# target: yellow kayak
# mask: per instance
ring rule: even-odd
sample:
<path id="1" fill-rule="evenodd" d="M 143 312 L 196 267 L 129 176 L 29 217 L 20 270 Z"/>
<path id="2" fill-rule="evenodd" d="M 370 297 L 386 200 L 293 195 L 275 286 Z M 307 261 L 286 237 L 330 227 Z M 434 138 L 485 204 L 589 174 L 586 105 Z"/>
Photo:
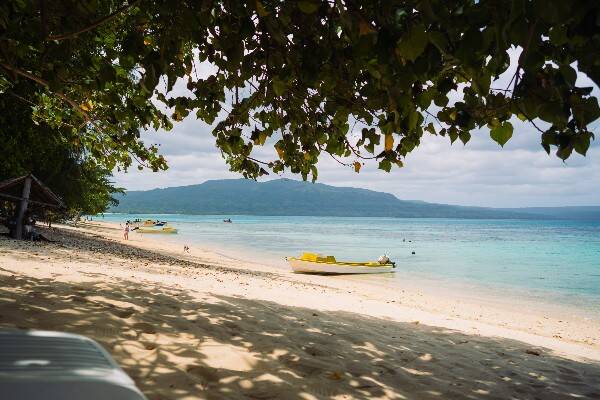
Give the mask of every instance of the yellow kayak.
<path id="1" fill-rule="evenodd" d="M 140 233 L 152 233 L 171 234 L 175 234 L 179 231 L 175 228 L 169 227 L 162 227 L 161 229 L 141 227 L 136 230 Z"/>
<path id="2" fill-rule="evenodd" d="M 385 263 L 375 262 L 344 262 L 338 261 L 332 256 L 322 256 L 318 254 L 310 253 L 305 253 L 300 257 L 288 257 L 287 260 L 295 273 L 341 274 L 360 274 L 383 273 L 395 272 L 395 264 L 389 261 Z"/>

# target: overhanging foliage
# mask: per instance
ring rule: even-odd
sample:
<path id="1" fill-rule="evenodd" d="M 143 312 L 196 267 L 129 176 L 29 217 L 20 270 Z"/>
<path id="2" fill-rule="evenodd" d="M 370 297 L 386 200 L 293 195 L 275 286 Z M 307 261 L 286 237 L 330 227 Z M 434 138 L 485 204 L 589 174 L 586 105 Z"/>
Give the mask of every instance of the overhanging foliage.
<path id="1" fill-rule="evenodd" d="M 593 136 L 587 126 L 600 116 L 597 98 L 591 97 L 591 88 L 576 87 L 577 68 L 598 85 L 600 81 L 600 3 L 593 0 L 513 0 L 327 1 L 213 0 L 59 1 L 7 0 L 0 5 L 0 84 L 4 92 L 22 97 L 14 84 L 25 79 L 37 83 L 39 90 L 25 99 L 34 103 L 35 118 L 54 126 L 70 126 L 90 154 L 109 168 L 131 166 L 132 158 L 155 170 L 167 168 L 156 147 L 143 145 L 139 133 L 143 128 L 167 129 L 193 112 L 201 120 L 213 125 L 216 142 L 233 170 L 250 177 L 285 170 L 316 178 L 318 160 L 324 153 L 356 160 L 350 164 L 358 172 L 364 160 L 373 158 L 384 171 L 402 165 L 403 158 L 420 144 L 424 134 L 442 135 L 467 143 L 474 129 L 487 126 L 492 139 L 503 146 L 513 135 L 512 116 L 528 121 L 540 131 L 542 147 L 564 160 L 574 151 L 585 155 Z M 509 50 L 520 51 L 517 69 L 507 87 L 491 87 L 492 82 L 509 67 Z M 256 160 L 256 146 L 275 146 L 274 160 Z M 172 90 L 177 79 L 183 79 L 192 95 L 174 97 Z M 201 79 L 197 74 L 198 60 L 215 65 L 215 72 Z M 359 142 L 348 139 L 354 123 L 364 127 Z M 463 95 L 459 102 L 449 102 L 449 95 L 459 88 Z"/>
<path id="2" fill-rule="evenodd" d="M 0 158 L 0 181 L 9 179 L 32 173 L 45 184 L 64 201 L 65 208 L 60 210 L 60 214 L 71 216 L 81 214 L 95 214 L 103 212 L 111 205 L 117 205 L 115 194 L 124 192 L 121 188 L 114 187 L 110 179 L 112 173 L 96 161 L 80 143 L 68 126 L 62 128 L 52 127 L 43 122 L 35 125 L 32 118 L 33 111 L 30 104 L 19 100 L 4 92 L 0 97 L 0 109 L 11 111 L 0 113 L 0 147 L 2 151 Z M 28 81 L 13 88 L 23 95 L 37 88 Z"/>

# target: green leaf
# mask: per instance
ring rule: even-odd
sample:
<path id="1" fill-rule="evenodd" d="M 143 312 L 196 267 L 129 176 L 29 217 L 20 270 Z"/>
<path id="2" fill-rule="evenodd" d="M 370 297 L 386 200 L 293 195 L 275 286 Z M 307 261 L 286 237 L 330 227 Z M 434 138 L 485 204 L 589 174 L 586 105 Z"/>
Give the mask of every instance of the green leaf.
<path id="1" fill-rule="evenodd" d="M 459 137 L 462 143 L 465 145 L 468 143 L 471 137 L 471 134 L 467 131 L 463 131 L 462 129 L 459 133 Z"/>
<path id="2" fill-rule="evenodd" d="M 269 13 L 265 8 L 261 1 L 257 0 L 256 1 L 256 8 L 257 12 L 260 17 L 264 17 L 268 15 Z"/>
<path id="3" fill-rule="evenodd" d="M 571 86 L 575 86 L 575 82 L 577 78 L 577 74 L 575 70 L 570 66 L 565 64 L 561 64 L 559 68 L 561 74 L 567 83 Z"/>
<path id="4" fill-rule="evenodd" d="M 429 39 L 429 40 L 433 45 L 437 47 L 440 52 L 440 53 L 444 54 L 445 53 L 448 46 L 448 42 L 442 33 L 437 31 L 432 31 L 428 33 Z"/>
<path id="5" fill-rule="evenodd" d="M 586 98 L 581 98 L 572 94 L 571 99 L 572 107 L 573 111 L 573 115 L 581 127 L 582 126 L 586 126 L 600 117 L 600 108 L 598 104 L 598 100 L 594 97 Z"/>
<path id="6" fill-rule="evenodd" d="M 578 153 L 584 156 L 586 156 L 587 151 L 589 148 L 592 134 L 589 132 L 584 132 L 577 135 L 574 140 L 574 150 Z"/>
<path id="7" fill-rule="evenodd" d="M 392 165 L 390 161 L 387 159 L 385 159 L 381 161 L 380 160 L 378 168 L 387 172 L 390 172 L 391 170 Z"/>
<path id="8" fill-rule="evenodd" d="M 268 136 L 266 132 L 262 131 L 260 131 L 253 140 L 254 144 L 259 145 L 264 145 L 265 142 Z"/>
<path id="9" fill-rule="evenodd" d="M 315 12 L 319 9 L 320 5 L 320 1 L 316 0 L 311 1 L 309 0 L 303 0 L 305 1 L 300 1 L 297 3 L 298 7 L 302 12 L 307 14 L 311 14 Z"/>
<path id="10" fill-rule="evenodd" d="M 548 155 L 550 154 L 550 150 L 551 150 L 549 145 L 547 143 L 543 143 L 542 141 L 542 146 Z"/>
<path id="11" fill-rule="evenodd" d="M 568 40 L 567 31 L 565 26 L 555 26 L 550 30 L 549 37 L 550 39 L 554 45 L 560 46 L 568 42 Z"/>
<path id="12" fill-rule="evenodd" d="M 433 124 L 434 123 L 429 123 L 424 129 L 433 135 L 437 135 L 437 133 Z"/>
<path id="13" fill-rule="evenodd" d="M 459 135 L 459 133 L 456 127 L 455 126 L 451 126 L 448 130 L 448 134 L 450 138 L 452 144 L 455 142 Z"/>
<path id="14" fill-rule="evenodd" d="M 542 143 L 541 141 L 542 146 L 549 155 L 550 153 L 550 146 L 553 145 L 558 145 L 558 141 L 557 134 L 553 131 L 547 131 L 542 134 L 541 139 L 542 137 Z"/>
<path id="15" fill-rule="evenodd" d="M 397 53 L 402 57 L 411 61 L 413 61 L 423 53 L 428 43 L 429 39 L 423 24 L 419 24 L 414 26 L 403 36 L 399 40 L 396 47 Z"/>
<path id="16" fill-rule="evenodd" d="M 572 153 L 573 149 L 573 146 L 567 145 L 568 146 L 563 146 L 559 147 L 556 153 L 556 155 L 564 161 L 565 160 L 569 158 Z"/>
<path id="17" fill-rule="evenodd" d="M 274 91 L 277 96 L 282 96 L 285 92 L 287 88 L 287 87 L 286 83 L 280 80 L 276 79 L 274 79 L 272 83 L 272 86 Z"/>
<path id="18" fill-rule="evenodd" d="M 567 116 L 564 112 L 563 108 L 560 102 L 553 100 L 549 100 L 542 103 L 538 110 L 538 116 L 543 120 L 551 123 L 560 127 L 566 126 L 567 122 Z"/>
<path id="19" fill-rule="evenodd" d="M 420 115 L 416 110 L 414 111 L 410 111 L 408 117 L 408 129 L 411 131 L 415 129 L 417 125 L 419 120 Z"/>
<path id="20" fill-rule="evenodd" d="M 438 93 L 434 98 L 434 102 L 436 106 L 440 107 L 444 107 L 448 104 L 449 100 L 447 95 L 443 93 Z"/>
<path id="21" fill-rule="evenodd" d="M 317 179 L 318 177 L 318 171 L 315 165 L 312 165 L 310 169 L 311 169 L 312 179 L 313 184 Z"/>
<path id="22" fill-rule="evenodd" d="M 511 123 L 505 120 L 502 124 L 496 126 L 491 129 L 490 134 L 491 138 L 495 141 L 501 146 L 503 147 L 508 141 L 512 136 L 513 132 L 513 127 Z"/>

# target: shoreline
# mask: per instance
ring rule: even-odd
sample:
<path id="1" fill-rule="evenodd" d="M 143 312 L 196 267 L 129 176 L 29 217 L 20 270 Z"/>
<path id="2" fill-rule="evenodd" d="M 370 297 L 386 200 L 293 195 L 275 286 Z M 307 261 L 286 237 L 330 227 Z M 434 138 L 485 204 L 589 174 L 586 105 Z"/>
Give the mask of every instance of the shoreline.
<path id="1" fill-rule="evenodd" d="M 472 225 L 461 225 L 456 237 L 448 230 L 450 225 L 415 225 L 391 224 L 389 230 L 395 232 L 389 240 L 379 240 L 366 225 L 356 224 L 357 235 L 338 235 L 339 230 L 352 223 L 340 220 L 322 221 L 326 228 L 322 232 L 319 224 L 276 219 L 272 224 L 269 220 L 239 218 L 231 228 L 208 216 L 195 218 L 179 214 L 170 221 L 181 228 L 179 235 L 164 239 L 204 248 L 238 260 L 270 265 L 287 270 L 288 266 L 283 258 L 310 249 L 355 260 L 367 260 L 378 254 L 388 253 L 399 265 L 402 273 L 395 274 L 402 280 L 409 280 L 412 286 L 435 287 L 444 286 L 456 293 L 473 292 L 486 299 L 491 294 L 496 297 L 516 297 L 532 304 L 544 303 L 544 307 L 570 308 L 587 317 L 597 315 L 600 308 L 600 295 L 597 290 L 600 280 L 595 259 L 600 256 L 597 237 L 588 250 L 577 245 L 577 231 L 567 230 L 563 239 L 565 248 L 559 251 L 555 246 L 539 246 L 537 242 L 552 243 L 552 237 L 565 227 L 551 225 L 539 233 L 528 226 Z M 106 216 L 108 221 L 115 222 L 121 215 Z M 523 232 L 538 238 L 535 240 L 523 239 Z M 346 236 L 357 236 L 365 241 L 347 240 Z M 315 231 L 316 238 L 303 238 L 311 234 L 307 227 Z M 299 222 L 298 233 L 287 234 Z M 377 225 L 378 229 L 388 230 L 387 225 Z M 568 268 L 577 264 L 581 268 Z M 405 236 L 408 243 L 400 241 Z M 365 277 L 369 281 L 375 277 Z M 471 240 L 482 240 L 475 243 Z"/>
<path id="2" fill-rule="evenodd" d="M 81 224 L 75 229 L 84 230 L 91 228 L 93 233 L 99 226 L 104 232 L 104 237 L 144 249 L 161 252 L 180 259 L 218 266 L 239 271 L 254 271 L 281 276 L 305 284 L 324 285 L 341 291 L 363 296 L 364 300 L 404 306 L 407 310 L 423 312 L 439 323 L 443 321 L 450 328 L 460 327 L 466 322 L 473 324 L 483 324 L 483 328 L 468 328 L 472 330 L 486 330 L 487 325 L 516 332 L 515 339 L 519 334 L 534 335 L 589 347 L 593 358 L 600 361 L 600 319 L 588 318 L 589 310 L 579 310 L 570 305 L 562 305 L 551 302 L 536 303 L 531 299 L 523 297 L 500 297 L 498 291 L 484 296 L 480 288 L 471 293 L 462 292 L 467 286 L 460 284 L 452 288 L 433 286 L 422 279 L 409 279 L 405 283 L 392 277 L 367 276 L 368 280 L 363 276 L 322 276 L 294 274 L 289 269 L 257 262 L 254 258 L 242 258 L 237 254 L 233 256 L 227 255 L 225 249 L 215 249 L 209 246 L 192 246 L 189 254 L 183 253 L 182 248 L 184 243 L 177 240 L 177 236 L 169 236 L 169 240 L 162 240 L 157 236 L 138 234 L 130 231 L 130 240 L 126 242 L 121 237 L 122 232 L 118 223 L 93 221 Z M 62 228 L 73 229 L 70 225 Z M 586 353 L 582 348 L 580 354 Z"/>
<path id="3" fill-rule="evenodd" d="M 396 290 L 408 290 L 416 288 L 429 295 L 438 297 L 442 294 L 447 297 L 469 303 L 481 303 L 506 309 L 513 308 L 515 300 L 519 301 L 529 309 L 534 309 L 536 313 L 550 312 L 559 319 L 575 316 L 585 319 L 594 319 L 600 328 L 600 314 L 596 311 L 600 309 L 600 299 L 594 296 L 581 294 L 575 295 L 577 302 L 564 302 L 563 300 L 573 295 L 565 293 L 558 293 L 548 289 L 517 287 L 506 285 L 490 284 L 477 281 L 466 281 L 447 277 L 441 278 L 424 274 L 419 274 L 412 271 L 407 275 L 400 264 L 394 276 L 386 274 L 380 275 L 362 275 L 328 276 L 329 280 L 339 280 L 352 282 L 368 287 L 367 291 L 384 289 L 389 291 Z M 268 266 L 275 272 L 290 273 L 290 267 L 283 261 L 276 263 L 274 254 L 265 263 L 259 260 L 265 256 L 257 250 L 237 248 L 233 251 L 226 249 L 224 245 L 214 244 L 207 245 L 199 245 L 202 250 L 224 257 L 234 263 L 250 263 L 254 265 Z M 173 237 L 173 242 L 177 242 L 181 245 L 190 243 Z"/>
<path id="4" fill-rule="evenodd" d="M 441 290 L 436 297 L 417 288 L 391 289 L 343 279 L 299 275 L 248 262 L 228 259 L 205 248 L 194 248 L 186 255 L 178 245 L 147 236 L 124 243 L 118 225 L 94 222 L 43 230 L 57 243 L 18 242 L 0 237 L 0 328 L 65 330 L 90 336 L 105 346 L 150 399 L 167 398 L 403 398 L 441 398 L 449 398 L 467 398 L 470 394 L 488 392 L 498 398 L 529 397 L 545 389 L 549 396 L 566 397 L 569 393 L 592 397 L 600 393 L 599 383 L 592 378 L 600 374 L 600 345 L 595 321 L 558 320 L 553 316 L 528 313 L 517 304 L 511 312 L 490 304 L 471 304 L 463 300 L 449 299 Z"/>
<path id="5" fill-rule="evenodd" d="M 530 334 L 564 340 L 572 343 L 588 345 L 598 350 L 598 357 L 600 361 L 600 314 L 593 315 L 593 308 L 578 308 L 572 304 L 561 304 L 556 301 L 537 298 L 526 294 L 526 289 L 511 288 L 504 292 L 502 288 L 490 288 L 479 285 L 440 279 L 436 281 L 429 278 L 404 276 L 400 279 L 390 276 L 317 276 L 293 274 L 287 266 L 277 266 L 270 263 L 265 264 L 258 261 L 262 255 L 257 251 L 246 257 L 248 248 L 229 252 L 223 247 L 212 245 L 199 245 L 195 242 L 191 247 L 191 252 L 196 254 L 183 255 L 198 261 L 238 269 L 240 264 L 246 265 L 242 269 L 247 269 L 289 276 L 306 283 L 323 283 L 344 291 L 348 289 L 373 301 L 383 302 L 387 304 L 402 304 L 409 308 L 440 316 L 447 320 L 465 320 L 482 323 Z M 148 249 L 160 249 L 174 255 L 183 254 L 180 250 L 186 242 L 175 236 L 168 236 L 168 240 L 161 240 L 156 236 L 146 235 L 140 236 L 134 232 L 130 234 L 130 242 Z M 95 222 L 117 230 L 121 229 L 117 222 Z M 395 274 L 402 274 L 401 266 Z"/>

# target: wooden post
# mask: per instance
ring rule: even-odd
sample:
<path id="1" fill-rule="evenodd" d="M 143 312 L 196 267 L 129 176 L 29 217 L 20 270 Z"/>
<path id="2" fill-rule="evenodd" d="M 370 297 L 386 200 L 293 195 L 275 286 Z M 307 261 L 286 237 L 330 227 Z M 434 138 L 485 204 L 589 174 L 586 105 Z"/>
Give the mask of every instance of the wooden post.
<path id="1" fill-rule="evenodd" d="M 22 239 L 23 229 L 23 221 L 25 214 L 27 210 L 30 193 L 32 180 L 31 176 L 27 176 L 25 179 L 21 197 L 21 200 L 17 214 L 15 239 Z"/>

